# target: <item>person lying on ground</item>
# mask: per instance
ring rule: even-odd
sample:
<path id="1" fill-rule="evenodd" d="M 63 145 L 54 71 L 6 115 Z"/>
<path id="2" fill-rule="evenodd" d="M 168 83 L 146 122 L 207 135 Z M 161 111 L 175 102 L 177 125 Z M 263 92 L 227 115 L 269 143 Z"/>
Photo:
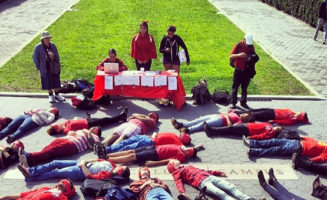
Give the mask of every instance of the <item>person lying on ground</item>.
<path id="1" fill-rule="evenodd" d="M 211 127 L 207 124 L 205 122 L 204 129 L 204 130 L 208 137 L 215 136 L 225 136 L 230 135 L 243 136 L 241 135 L 249 136 L 250 139 L 255 139 L 260 140 L 272 138 L 279 134 L 282 130 L 283 128 L 280 126 L 276 126 L 274 127 L 270 124 L 266 122 L 258 122 L 254 123 L 243 123 L 230 126 L 222 127 Z"/>
<path id="2" fill-rule="evenodd" d="M 0 132 L 0 140 L 9 135 L 6 140 L 9 144 L 19 138 L 26 134 L 28 132 L 40 126 L 45 124 L 49 124 L 58 118 L 59 114 L 59 113 L 58 109 L 54 108 L 49 108 L 51 109 L 41 109 L 31 110 L 17 117 L 12 121 L 8 124 L 8 126 L 1 131 Z"/>
<path id="3" fill-rule="evenodd" d="M 274 174 L 274 172 L 272 168 L 270 168 L 269 173 L 269 181 L 268 179 L 269 186 L 267 183 L 264 177 L 262 170 L 261 169 L 258 173 L 258 176 L 259 182 L 261 186 L 273 199 L 278 200 L 306 200 L 290 192 L 284 187 L 279 183 Z"/>
<path id="4" fill-rule="evenodd" d="M 21 171 L 25 178 L 25 181 L 47 180 L 55 178 L 68 178 L 74 181 L 81 181 L 87 178 L 98 180 L 106 179 L 116 175 L 123 177 L 128 179 L 130 174 L 129 168 L 125 166 L 117 166 L 112 162 L 100 159 L 95 159 L 91 160 L 84 160 L 80 161 L 72 160 L 56 160 L 40 165 L 33 167 L 26 167 L 25 165 L 21 164 L 18 165 L 18 169 Z"/>
<path id="5" fill-rule="evenodd" d="M 93 149 L 94 143 L 100 141 L 99 137 L 101 137 L 101 127 L 91 127 L 93 128 L 75 131 L 71 131 L 67 133 L 67 135 L 61 138 L 58 138 L 54 140 L 40 151 L 38 152 L 25 152 L 24 150 L 20 156 L 19 161 L 27 166 L 31 165 L 31 166 L 46 162 L 48 162 L 60 157 L 72 155 L 87 150 L 88 148 Z"/>
<path id="6" fill-rule="evenodd" d="M 308 123 L 309 121 L 308 116 L 306 112 L 295 112 L 289 109 L 276 109 L 262 108 L 260 109 L 250 109 L 246 111 L 234 111 L 238 114 L 243 115 L 247 115 L 254 121 L 265 121 L 281 125 L 293 125 L 297 123 Z"/>
<path id="7" fill-rule="evenodd" d="M 158 178 L 151 178 L 149 168 L 145 167 L 141 167 L 139 170 L 139 180 L 136 180 L 130 184 L 130 188 L 137 197 L 137 200 L 148 200 L 152 199 L 161 200 L 173 200 L 169 187 Z"/>
<path id="8" fill-rule="evenodd" d="M 3 116 L 0 116 L 0 131 L 1 131 L 13 120 L 11 118 Z"/>
<path id="9" fill-rule="evenodd" d="M 134 150 L 130 150 L 109 154 L 108 153 L 107 160 L 116 163 L 131 163 L 136 162 L 140 165 L 144 165 L 144 164 L 148 167 L 159 165 L 163 165 L 168 163 L 170 159 L 176 159 L 180 161 L 180 162 L 184 162 L 187 158 L 195 158 L 197 154 L 197 151 L 204 147 L 200 145 L 193 147 L 187 147 L 170 144 L 168 145 L 164 145 L 156 146 L 152 145 L 138 148 Z"/>
<path id="10" fill-rule="evenodd" d="M 66 134 L 70 131 L 75 131 L 83 129 L 89 129 L 90 127 L 101 126 L 101 127 L 121 121 L 126 121 L 127 119 L 128 108 L 127 107 L 118 115 L 113 117 L 93 118 L 85 119 L 81 118 L 73 119 L 68 120 L 61 123 L 54 123 L 50 125 L 47 131 L 48 135 L 53 135 L 61 133 Z"/>
<path id="11" fill-rule="evenodd" d="M 177 121 L 175 118 L 171 118 L 172 125 L 173 125 L 175 129 L 182 131 L 180 132 L 193 133 L 198 131 L 202 131 L 204 126 L 204 122 L 208 124 L 210 126 L 215 127 L 230 126 L 234 124 L 236 124 L 250 122 L 250 115 L 246 113 L 243 113 L 239 115 L 234 112 L 232 109 L 227 112 L 229 113 L 214 114 L 202 116 L 191 121 L 185 122 L 182 123 Z"/>
<path id="12" fill-rule="evenodd" d="M 67 200 L 71 198 L 76 192 L 73 184 L 71 180 L 66 179 L 62 179 L 53 187 L 43 187 L 36 189 L 31 190 L 26 192 L 23 192 L 20 194 L 1 197 L 0 196 L 0 200 L 39 200 L 43 199 L 50 200 Z"/>
<path id="13" fill-rule="evenodd" d="M 223 200 L 230 200 L 235 198 L 242 200 L 254 200 L 254 198 L 251 198 L 239 190 L 232 184 L 216 176 L 225 177 L 227 176 L 224 172 L 217 170 L 216 171 L 210 170 L 205 170 L 197 168 L 191 165 L 181 165 L 180 160 L 172 159 L 168 162 L 167 167 L 168 171 L 172 174 L 177 188 L 180 194 L 187 197 L 186 191 L 183 182 L 188 184 L 200 190 L 205 187 L 207 188 L 206 191 L 208 193 Z M 230 194 L 231 196 L 227 195 Z"/>
<path id="14" fill-rule="evenodd" d="M 159 115 L 156 113 L 152 112 L 147 115 L 134 113 L 133 115 L 126 120 L 128 121 L 124 123 L 119 126 L 114 130 L 112 135 L 101 142 L 105 145 L 109 145 L 116 144 L 125 139 L 132 137 L 132 136 L 144 134 L 149 130 L 153 129 L 156 124 L 157 124 L 159 119 Z"/>
<path id="15" fill-rule="evenodd" d="M 10 146 L 0 146 L 0 170 L 6 169 L 9 166 L 14 163 L 18 162 L 19 158 L 19 152 L 24 150 L 24 146 L 22 142 L 18 140 L 16 140 L 16 141 L 10 144 Z"/>
<path id="16" fill-rule="evenodd" d="M 118 63 L 119 65 L 119 72 L 126 71 L 129 69 L 127 67 L 121 59 L 117 58 L 117 54 L 115 49 L 109 49 L 108 53 L 108 57 L 107 57 L 102 61 L 99 63 L 96 69 L 102 71 L 104 70 L 104 63 Z"/>
<path id="17" fill-rule="evenodd" d="M 294 152 L 292 156 L 292 165 L 294 169 L 298 169 L 301 168 L 312 172 L 316 174 L 325 175 L 327 175 L 327 163 L 320 163 L 314 162 L 311 160 L 301 155 L 302 154 L 298 152 Z"/>

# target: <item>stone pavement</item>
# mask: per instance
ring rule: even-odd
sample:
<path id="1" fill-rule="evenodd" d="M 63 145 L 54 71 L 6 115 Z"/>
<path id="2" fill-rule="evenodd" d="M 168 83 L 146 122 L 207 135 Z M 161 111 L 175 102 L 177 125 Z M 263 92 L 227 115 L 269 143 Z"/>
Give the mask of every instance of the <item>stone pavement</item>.
<path id="1" fill-rule="evenodd" d="M 327 98 L 327 59 L 327 45 L 323 45 L 323 33 L 319 32 L 318 41 L 314 41 L 313 38 L 315 29 L 301 21 L 274 8 L 257 0 L 209 0 L 221 13 L 225 15 L 237 26 L 244 32 L 252 32 L 254 36 L 254 40 L 274 58 L 278 61 L 289 71 L 296 77 L 307 85 L 310 90 L 311 86 L 317 92 Z"/>
<path id="2" fill-rule="evenodd" d="M 48 0 L 8 0 L 0 4 L 0 63 L 0 67 L 4 65 L 11 58 L 17 53 L 29 42 L 37 35 L 46 28 L 59 18 L 65 11 L 69 9 L 80 0 L 62 0 L 58 1 Z"/>
<path id="3" fill-rule="evenodd" d="M 228 181 L 235 184 L 240 190 L 249 195 L 257 198 L 265 196 L 268 200 L 272 199 L 267 194 L 260 186 L 256 178 L 257 170 L 262 169 L 267 171 L 270 167 L 274 167 L 277 177 L 283 185 L 291 191 L 304 198 L 310 200 L 315 198 L 310 196 L 312 187 L 312 182 L 315 176 L 312 172 L 294 171 L 291 166 L 290 158 L 286 158 L 280 157 L 249 159 L 246 153 L 247 149 L 239 138 L 207 138 L 203 131 L 191 135 L 193 144 L 203 143 L 206 149 L 198 153 L 198 158 L 190 160 L 188 163 L 207 168 L 223 169 L 228 175 Z M 178 112 L 174 107 L 159 107 L 156 101 L 128 100 L 120 100 L 107 107 L 101 107 L 97 110 L 91 111 L 93 117 L 102 117 L 108 115 L 114 115 L 118 113 L 117 107 L 121 106 L 129 108 L 129 114 L 136 112 L 141 113 L 158 112 L 160 116 L 160 123 L 156 129 L 159 133 L 168 131 L 176 132 L 171 124 L 170 119 L 173 116 L 182 121 L 189 120 L 205 115 L 220 112 L 225 112 L 228 108 L 211 103 L 203 106 L 195 106 L 188 102 L 187 106 Z M 306 110 L 310 119 L 311 124 L 305 125 L 288 127 L 292 129 L 298 129 L 302 135 L 308 135 L 315 138 L 326 141 L 327 119 L 327 101 L 293 100 L 261 100 L 259 101 L 250 101 L 249 105 L 254 108 L 266 107 L 277 108 L 283 108 L 288 107 L 296 111 Z M 0 115 L 8 116 L 13 118 L 32 108 L 49 108 L 50 106 L 46 98 L 6 97 L 0 96 L 0 105 L 2 105 Z M 35 188 L 47 185 L 53 185 L 57 180 L 42 181 L 25 183 L 20 174 L 14 175 L 15 179 L 8 179 L 9 175 L 16 170 L 16 166 L 13 166 L 7 170 L 0 171 L 0 196 L 18 193 Z M 47 127 L 42 127 L 31 133 L 29 133 L 21 139 L 25 144 L 27 151 L 37 151 L 54 139 L 46 133 Z M 60 109 L 60 122 L 74 117 L 86 117 L 86 112 L 73 108 L 70 104 L 71 102 L 69 98 L 66 103 L 56 103 L 52 105 Z M 176 200 L 178 193 L 170 174 L 168 174 L 164 167 L 151 168 L 152 175 L 161 177 L 169 186 Z M 73 156 L 62 158 L 65 159 L 90 159 L 96 157 L 90 150 L 88 152 Z M 104 128 L 103 137 L 109 136 L 118 124 L 114 124 Z M 73 200 L 82 199 L 89 199 L 91 198 L 83 197 L 79 189 L 80 182 L 76 182 L 78 194 L 74 196 Z M 187 185 L 186 190 L 190 197 L 194 197 L 198 192 Z M 133 165 L 131 170 L 134 178 L 137 170 L 137 166 Z M 327 179 L 323 176 L 322 182 L 327 184 Z M 3 139 L 0 143 L 2 145 L 6 144 Z"/>

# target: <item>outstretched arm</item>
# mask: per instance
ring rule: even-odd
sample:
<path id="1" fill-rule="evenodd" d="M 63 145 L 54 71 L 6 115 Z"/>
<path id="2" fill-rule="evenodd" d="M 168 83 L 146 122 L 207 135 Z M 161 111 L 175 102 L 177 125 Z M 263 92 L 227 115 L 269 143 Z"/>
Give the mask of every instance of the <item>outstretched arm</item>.
<path id="1" fill-rule="evenodd" d="M 145 165 L 148 167 L 154 166 L 167 164 L 168 163 L 170 159 L 164 159 L 166 160 L 154 161 L 146 161 Z"/>

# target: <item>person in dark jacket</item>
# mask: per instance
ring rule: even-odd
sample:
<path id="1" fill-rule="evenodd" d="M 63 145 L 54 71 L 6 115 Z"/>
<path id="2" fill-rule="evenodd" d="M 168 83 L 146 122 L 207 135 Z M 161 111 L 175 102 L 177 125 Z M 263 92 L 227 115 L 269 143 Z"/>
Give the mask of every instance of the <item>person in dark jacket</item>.
<path id="1" fill-rule="evenodd" d="M 59 88 L 61 87 L 60 76 L 60 59 L 58 51 L 56 45 L 50 42 L 51 36 L 48 31 L 44 31 L 41 35 L 41 43 L 37 44 L 34 50 L 33 59 L 35 65 L 40 72 L 41 78 L 42 90 L 48 90 L 49 94 L 49 102 L 54 104 L 55 99 L 59 101 L 65 101 L 65 98 L 59 95 Z M 59 67 L 59 71 L 55 72 L 51 71 L 51 67 L 55 65 Z M 53 88 L 55 92 L 55 96 L 53 96 Z"/>
<path id="2" fill-rule="evenodd" d="M 322 2 L 321 3 L 319 9 L 319 13 L 317 25 L 314 37 L 314 40 L 317 40 L 317 38 L 319 31 L 322 26 L 324 27 L 324 40 L 323 44 L 326 44 L 327 36 L 327 0 L 326 0 Z"/>
<path id="3" fill-rule="evenodd" d="M 178 53 L 179 53 L 179 46 L 181 46 L 184 50 L 187 61 L 187 65 L 191 64 L 190 63 L 190 59 L 187 48 L 181 37 L 179 35 L 175 34 L 176 30 L 176 26 L 169 26 L 167 30 L 167 35 L 162 38 L 159 50 L 163 55 L 163 63 L 166 71 L 167 70 L 174 69 L 179 75 L 180 69 L 180 61 Z"/>
<path id="4" fill-rule="evenodd" d="M 296 169 L 301 168 L 312 172 L 316 174 L 325 175 L 327 175 L 327 164 L 325 163 L 319 163 L 315 162 L 310 159 L 306 158 L 307 157 L 300 155 L 302 154 L 298 152 L 294 152 L 292 156 L 292 165 L 294 169 Z M 326 156 L 325 154 L 324 156 Z"/>
<path id="5" fill-rule="evenodd" d="M 0 146 L 0 170 L 6 169 L 9 166 L 14 163 L 18 162 L 19 158 L 19 157 L 18 153 L 24 150 L 24 146 L 22 142 L 18 140 L 17 140 L 14 142 L 10 144 L 12 145 L 8 146 Z"/>
<path id="6" fill-rule="evenodd" d="M 96 69 L 102 71 L 104 70 L 104 63 L 118 63 L 119 65 L 119 70 L 120 72 L 128 70 L 127 66 L 125 65 L 121 59 L 117 58 L 116 50 L 114 49 L 109 49 L 108 53 L 108 57 L 104 59 L 104 60 L 99 63 Z"/>

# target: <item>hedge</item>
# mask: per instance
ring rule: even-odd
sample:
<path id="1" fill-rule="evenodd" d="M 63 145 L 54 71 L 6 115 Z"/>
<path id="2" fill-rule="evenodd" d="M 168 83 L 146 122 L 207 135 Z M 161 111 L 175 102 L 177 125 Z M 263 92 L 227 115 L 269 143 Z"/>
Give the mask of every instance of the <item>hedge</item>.
<path id="1" fill-rule="evenodd" d="M 305 22 L 314 27 L 315 27 L 318 19 L 319 7 L 322 0 L 260 0 L 263 2 L 275 7 L 276 8 L 299 19 L 300 19 Z"/>

